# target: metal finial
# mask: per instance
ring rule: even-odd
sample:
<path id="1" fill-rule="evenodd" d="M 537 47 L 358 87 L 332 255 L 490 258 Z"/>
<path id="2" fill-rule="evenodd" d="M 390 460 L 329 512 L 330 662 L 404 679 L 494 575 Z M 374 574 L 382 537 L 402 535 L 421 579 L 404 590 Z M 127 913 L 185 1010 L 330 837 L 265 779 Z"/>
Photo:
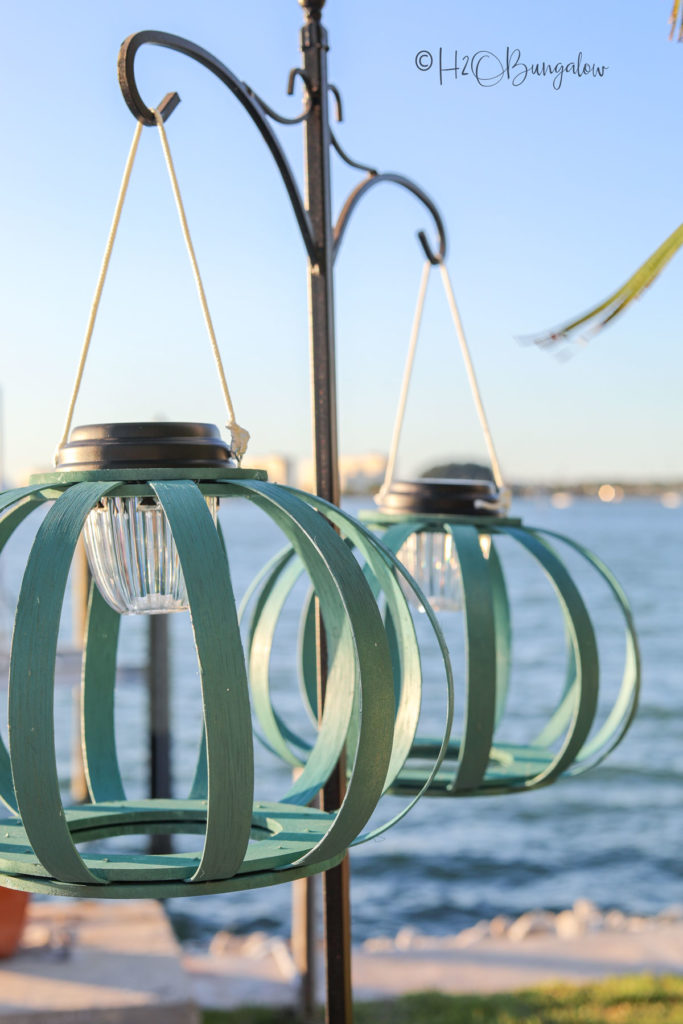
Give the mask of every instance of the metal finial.
<path id="1" fill-rule="evenodd" d="M 325 0 L 299 0 L 299 5 L 306 9 L 307 18 L 315 20 L 320 20 L 322 9 L 325 3 Z"/>

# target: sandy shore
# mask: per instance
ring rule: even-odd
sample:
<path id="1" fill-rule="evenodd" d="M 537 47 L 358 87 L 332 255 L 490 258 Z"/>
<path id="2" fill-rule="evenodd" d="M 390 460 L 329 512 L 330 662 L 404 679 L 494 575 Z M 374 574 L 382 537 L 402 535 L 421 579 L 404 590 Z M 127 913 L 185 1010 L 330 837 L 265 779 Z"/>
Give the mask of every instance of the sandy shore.
<path id="1" fill-rule="evenodd" d="M 619 974 L 644 973 L 683 973 L 683 908 L 671 907 L 655 918 L 628 917 L 617 911 L 603 913 L 586 900 L 558 914 L 532 910 L 514 921 L 500 917 L 484 921 L 453 936 L 432 937 L 404 928 L 394 937 L 371 939 L 353 949 L 353 985 L 356 999 L 369 1000 L 428 989 L 454 993 L 486 993 L 512 990 L 558 980 L 580 984 Z M 219 932 L 207 953 L 184 955 L 183 962 L 190 977 L 195 997 L 201 1006 L 235 1006 L 255 1000 L 273 1005 L 292 1003 L 296 996 L 297 972 L 286 941 L 256 933 L 245 938 Z"/>
<path id="2" fill-rule="evenodd" d="M 0 1023 L 5 1024 L 116 1024 L 198 1024 L 198 1007 L 227 1009 L 249 1004 L 292 1005 L 297 1001 L 299 976 L 286 941 L 259 933 L 244 937 L 218 932 L 208 951 L 187 952 L 178 945 L 162 907 L 154 902 L 65 901 L 33 904 L 21 951 L 13 958 L 0 962 Z M 513 921 L 502 918 L 480 923 L 456 935 L 436 938 L 405 929 L 392 937 L 370 939 L 353 951 L 353 985 L 356 999 L 376 999 L 413 991 L 434 989 L 452 993 L 505 991 L 556 980 L 580 983 L 623 973 L 683 973 L 683 908 L 673 907 L 654 918 L 627 917 L 615 911 L 605 914 L 584 900 L 558 915 L 535 910 Z"/>

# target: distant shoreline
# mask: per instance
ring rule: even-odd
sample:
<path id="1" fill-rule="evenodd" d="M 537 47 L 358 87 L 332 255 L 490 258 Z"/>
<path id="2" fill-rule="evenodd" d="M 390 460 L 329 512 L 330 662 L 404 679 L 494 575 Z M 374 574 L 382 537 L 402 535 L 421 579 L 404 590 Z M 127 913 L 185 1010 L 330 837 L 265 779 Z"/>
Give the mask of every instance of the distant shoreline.
<path id="1" fill-rule="evenodd" d="M 542 497 L 551 498 L 555 495 L 566 495 L 572 498 L 600 499 L 599 490 L 605 486 L 605 480 L 597 482 L 559 483 L 510 483 L 508 487 L 513 497 L 533 498 Z M 627 482 L 610 479 L 609 484 L 617 494 L 612 500 L 621 500 L 628 497 L 655 498 L 678 496 L 683 505 L 683 481 L 661 483 L 657 482 Z M 355 488 L 346 488 L 342 494 L 346 497 L 373 497 L 376 492 L 376 486 L 367 489 Z"/>

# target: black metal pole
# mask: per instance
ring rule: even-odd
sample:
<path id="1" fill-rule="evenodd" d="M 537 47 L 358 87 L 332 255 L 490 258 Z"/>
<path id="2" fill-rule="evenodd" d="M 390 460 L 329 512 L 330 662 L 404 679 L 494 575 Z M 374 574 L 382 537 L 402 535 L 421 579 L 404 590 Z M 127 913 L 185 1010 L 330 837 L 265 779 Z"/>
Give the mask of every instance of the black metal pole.
<path id="1" fill-rule="evenodd" d="M 76 549 L 72 570 L 72 642 L 74 650 L 82 652 L 84 648 L 91 578 L 82 535 Z M 71 796 L 75 803 L 86 803 L 90 800 L 81 741 L 81 685 L 75 684 L 73 690 L 73 732 L 71 766 Z"/>
<path id="2" fill-rule="evenodd" d="M 150 797 L 155 798 L 168 798 L 172 796 L 171 774 L 169 664 L 168 616 L 163 614 L 149 616 L 149 640 L 147 674 L 149 701 L 149 745 Z M 172 845 L 170 835 L 154 834 L 150 836 L 149 848 L 151 853 L 171 853 Z"/>
<path id="3" fill-rule="evenodd" d="M 339 505 L 340 495 L 337 431 L 333 269 L 334 254 L 331 203 L 330 150 L 331 144 L 328 113 L 327 34 L 321 22 L 321 13 L 325 0 L 299 0 L 305 11 L 305 23 L 301 33 L 302 63 L 313 105 L 304 126 L 305 201 L 316 250 L 309 258 L 308 281 L 315 475 L 316 494 Z M 323 880 L 323 901 L 326 971 L 326 1024 L 352 1024 L 351 961 L 351 924 L 348 855 L 340 866 L 325 873 Z M 324 790 L 322 803 L 325 810 L 336 810 L 340 805 L 345 791 L 345 766 L 342 760 Z M 318 704 L 320 713 L 324 703 L 327 672 L 327 657 L 323 624 L 318 614 L 317 623 Z"/>
<path id="4" fill-rule="evenodd" d="M 446 251 L 446 238 L 440 215 L 431 200 L 413 181 L 392 173 L 381 173 L 348 157 L 331 134 L 328 115 L 327 36 L 320 17 L 325 0 L 298 0 L 306 14 L 301 36 L 302 68 L 295 68 L 290 75 L 289 92 L 297 75 L 304 77 L 306 92 L 303 114 L 296 118 L 282 118 L 212 54 L 185 38 L 153 30 L 135 33 L 125 40 L 119 55 L 119 80 L 127 106 L 144 125 L 155 125 L 155 113 L 144 103 L 137 86 L 134 70 L 136 53 L 145 44 L 159 45 L 182 53 L 206 67 L 229 89 L 255 123 L 277 165 L 291 203 L 308 256 L 309 308 L 316 494 L 338 505 L 340 496 L 337 436 L 333 262 L 350 218 L 363 195 L 381 183 L 392 183 L 410 191 L 433 216 L 439 242 L 438 252 L 432 249 L 423 230 L 417 235 L 428 259 L 439 263 Z M 350 969 L 350 918 L 348 858 L 340 866 L 323 877 L 327 980 L 327 1024 L 349 1024 L 352 1020 Z M 304 1002 L 311 1001 L 315 943 L 312 891 L 309 887 L 301 929 L 301 900 L 296 900 L 299 933 L 295 941 L 297 964 L 304 962 Z M 352 190 L 333 228 L 331 207 L 330 156 L 332 145 L 340 159 L 368 175 Z M 280 124 L 304 124 L 305 202 L 280 143 L 269 122 L 272 118 Z M 336 810 L 343 800 L 346 778 L 343 758 L 324 790 L 322 805 L 328 811 Z M 324 626 L 317 615 L 318 707 L 323 708 L 327 673 Z M 168 93 L 157 107 L 165 121 L 179 103 L 178 93 Z M 163 751 L 165 725 L 160 734 L 159 752 Z"/>

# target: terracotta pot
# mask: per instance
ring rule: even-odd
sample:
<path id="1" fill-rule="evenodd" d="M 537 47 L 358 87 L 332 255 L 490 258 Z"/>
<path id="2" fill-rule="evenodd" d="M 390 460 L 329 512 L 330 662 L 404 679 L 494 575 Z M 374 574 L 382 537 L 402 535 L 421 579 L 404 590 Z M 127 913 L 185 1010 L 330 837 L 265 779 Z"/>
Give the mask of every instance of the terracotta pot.
<path id="1" fill-rule="evenodd" d="M 26 916 L 29 898 L 29 894 L 0 887 L 0 957 L 7 957 L 12 955 L 16 950 L 20 940 Z"/>

